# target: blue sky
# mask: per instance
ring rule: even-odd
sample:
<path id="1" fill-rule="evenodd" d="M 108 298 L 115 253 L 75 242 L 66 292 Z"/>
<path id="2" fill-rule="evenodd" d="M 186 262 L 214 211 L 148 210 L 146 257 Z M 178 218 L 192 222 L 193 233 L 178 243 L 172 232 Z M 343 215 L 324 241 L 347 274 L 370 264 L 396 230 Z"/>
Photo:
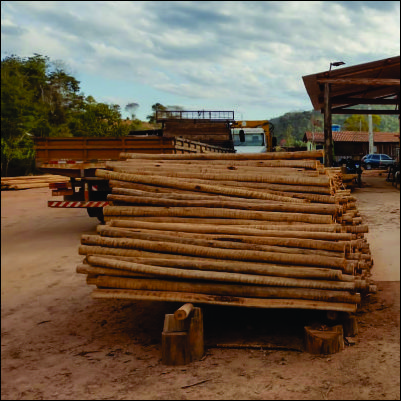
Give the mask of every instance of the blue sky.
<path id="1" fill-rule="evenodd" d="M 302 76 L 328 70 L 330 62 L 342 60 L 346 63 L 345 67 L 400 55 L 400 1 L 392 1 L 153 1 L 1 1 L 1 54 L 3 58 L 12 54 L 25 57 L 38 53 L 62 62 L 66 70 L 79 80 L 82 92 L 93 97 L 100 102 L 119 104 L 125 118 L 124 106 L 129 103 L 138 103 L 137 116 L 144 120 L 151 112 L 151 106 L 156 103 L 181 106 L 186 110 L 234 110 L 236 119 L 258 120 L 277 117 L 287 112 L 311 110 L 312 106 L 302 81 Z"/>

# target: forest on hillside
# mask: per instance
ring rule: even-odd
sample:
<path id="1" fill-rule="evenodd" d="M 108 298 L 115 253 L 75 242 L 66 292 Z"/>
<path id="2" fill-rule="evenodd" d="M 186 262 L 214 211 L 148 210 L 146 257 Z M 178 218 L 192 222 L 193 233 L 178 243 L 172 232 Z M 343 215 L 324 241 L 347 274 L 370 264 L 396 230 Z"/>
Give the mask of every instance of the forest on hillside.
<path id="1" fill-rule="evenodd" d="M 277 137 L 278 143 L 283 139 L 292 146 L 301 142 L 306 131 L 323 132 L 323 114 L 318 111 L 312 111 L 288 112 L 281 116 L 273 118 L 269 120 L 274 126 L 274 135 Z M 341 130 L 358 131 L 368 131 L 368 115 L 354 115 L 350 114 L 338 115 L 332 115 L 332 124 L 337 124 L 341 126 Z M 374 132 L 399 132 L 399 120 L 397 115 L 372 115 L 373 125 Z M 394 109 L 394 106 L 374 106 L 378 109 Z M 368 105 L 362 105 L 357 107 L 363 109 L 367 109 Z"/>

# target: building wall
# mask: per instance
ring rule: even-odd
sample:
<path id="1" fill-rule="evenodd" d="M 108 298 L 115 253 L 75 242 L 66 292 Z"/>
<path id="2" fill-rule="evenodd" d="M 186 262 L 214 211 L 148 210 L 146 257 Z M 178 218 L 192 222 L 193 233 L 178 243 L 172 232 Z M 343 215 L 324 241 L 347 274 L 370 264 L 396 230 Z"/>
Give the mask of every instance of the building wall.
<path id="1" fill-rule="evenodd" d="M 334 152 L 336 161 L 343 157 L 347 158 L 351 157 L 357 160 L 361 158 L 365 155 L 369 153 L 369 144 L 366 142 L 334 142 Z M 388 155 L 393 158 L 396 158 L 397 156 L 398 143 L 393 142 L 389 143 L 373 143 L 376 148 L 375 153 L 383 153 Z M 323 146 L 323 144 L 307 142 L 307 150 L 312 150 L 321 149 Z"/>

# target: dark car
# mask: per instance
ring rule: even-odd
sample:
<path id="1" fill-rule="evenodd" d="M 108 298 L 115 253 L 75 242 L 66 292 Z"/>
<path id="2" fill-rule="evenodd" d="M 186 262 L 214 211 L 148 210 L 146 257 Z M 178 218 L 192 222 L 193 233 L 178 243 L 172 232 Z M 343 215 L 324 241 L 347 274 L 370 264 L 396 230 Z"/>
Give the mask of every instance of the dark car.
<path id="1" fill-rule="evenodd" d="M 365 169 L 369 170 L 373 168 L 387 168 L 395 163 L 395 160 L 393 159 L 389 156 L 385 154 L 370 154 L 363 158 L 362 165 Z"/>

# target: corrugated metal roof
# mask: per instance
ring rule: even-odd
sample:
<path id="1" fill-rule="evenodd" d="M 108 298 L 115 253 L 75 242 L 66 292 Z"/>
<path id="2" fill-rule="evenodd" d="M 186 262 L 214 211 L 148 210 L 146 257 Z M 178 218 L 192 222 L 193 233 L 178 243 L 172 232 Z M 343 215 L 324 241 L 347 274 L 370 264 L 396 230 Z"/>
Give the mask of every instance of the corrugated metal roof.
<path id="1" fill-rule="evenodd" d="M 369 142 L 369 132 L 344 131 L 334 132 L 336 131 L 332 132 L 333 142 Z M 374 143 L 398 143 L 400 137 L 399 133 L 387 132 L 374 132 Z M 304 137 L 304 141 L 312 141 L 319 143 L 324 143 L 324 132 L 317 132 L 313 133 L 309 131 L 306 131 Z"/>

